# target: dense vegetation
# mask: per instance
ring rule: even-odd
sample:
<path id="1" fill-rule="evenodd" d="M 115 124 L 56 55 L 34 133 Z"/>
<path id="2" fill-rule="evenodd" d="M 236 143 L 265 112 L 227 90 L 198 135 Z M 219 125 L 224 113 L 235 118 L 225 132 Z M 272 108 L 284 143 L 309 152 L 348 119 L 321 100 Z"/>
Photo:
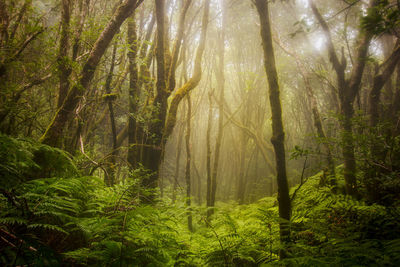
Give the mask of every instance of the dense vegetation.
<path id="1" fill-rule="evenodd" d="M 196 206 L 193 211 L 194 233 L 188 231 L 185 217 L 186 209 L 183 199 L 172 203 L 170 198 L 159 199 L 154 205 L 139 204 L 140 178 L 134 172 L 123 184 L 107 187 L 100 178 L 80 175 L 76 166 L 79 162 L 73 161 L 67 153 L 26 139 L 17 139 L 1 136 L 1 176 L 16 183 L 2 184 L 1 215 L 1 265 L 14 265 L 55 266 L 60 265 L 77 266 L 81 265 L 98 266 L 251 266 L 274 264 L 292 266 L 395 266 L 400 260 L 400 209 L 398 205 L 385 206 L 354 199 L 341 193 L 333 194 L 328 186 L 321 184 L 322 172 L 306 179 L 303 185 L 291 188 L 293 199 L 292 227 L 293 231 L 289 258 L 278 262 L 279 243 L 278 212 L 276 197 L 265 197 L 254 203 L 240 206 L 234 203 L 220 203 L 211 222 L 206 220 L 206 208 Z M 344 183 L 341 166 L 336 169 L 338 183 Z"/>
<path id="2" fill-rule="evenodd" d="M 400 266 L 400 3 L 395 0 L 200 0 L 0 0 L 0 266 Z"/>

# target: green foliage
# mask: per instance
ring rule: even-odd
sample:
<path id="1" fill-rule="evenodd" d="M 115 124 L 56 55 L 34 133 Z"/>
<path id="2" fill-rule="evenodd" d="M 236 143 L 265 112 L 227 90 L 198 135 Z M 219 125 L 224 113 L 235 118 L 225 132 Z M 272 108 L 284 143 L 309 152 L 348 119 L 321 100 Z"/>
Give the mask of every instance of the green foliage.
<path id="1" fill-rule="evenodd" d="M 384 33 L 388 33 L 396 30 L 399 25 L 400 12 L 398 8 L 398 4 L 392 2 L 387 0 L 380 0 L 376 6 L 372 8 L 369 8 L 366 16 L 362 18 L 361 23 L 362 28 L 367 31 L 375 35 L 379 35 Z"/>
<path id="2" fill-rule="evenodd" d="M 310 152 L 308 149 L 304 149 L 300 147 L 297 145 L 296 144 L 290 156 L 290 159 L 296 159 L 307 156 L 311 153 Z"/>
<path id="3" fill-rule="evenodd" d="M 370 204 L 363 200 L 357 200 L 342 194 L 332 194 L 330 188 L 320 185 L 322 172 L 310 177 L 298 191 L 293 203 L 291 226 L 292 231 L 291 242 L 286 248 L 290 257 L 279 262 L 278 254 L 281 247 L 279 240 L 279 221 L 276 197 L 264 198 L 253 204 L 239 206 L 235 203 L 219 203 L 211 220 L 206 220 L 206 209 L 192 206 L 194 233 L 188 232 L 186 217 L 187 208 L 182 200 L 173 205 L 164 200 L 151 206 L 139 204 L 140 177 L 147 174 L 140 169 L 131 173 L 126 183 L 107 188 L 99 178 L 79 176 L 70 158 L 64 152 L 31 141 L 14 139 L 1 135 L 2 157 L 2 172 L 9 177 L 18 177 L 19 181 L 11 186 L 3 181 L 0 200 L 0 264 L 43 266 L 67 265 L 72 266 L 270 266 L 395 266 L 400 259 L 400 208 L 394 205 L 386 207 L 378 204 Z M 344 185 L 341 165 L 336 171 L 339 189 Z M 63 174 L 65 177 L 38 177 L 46 174 Z M 57 166 L 57 170 L 49 169 L 50 161 Z M 42 155 L 41 160 L 35 158 L 39 150 Z M 27 177 L 35 172 L 42 174 Z"/>
<path id="4" fill-rule="evenodd" d="M 70 156 L 60 149 L 54 148 L 26 139 L 16 139 L 0 134 L 0 188 L 9 190 L 21 182 L 38 178 L 52 177 L 56 176 L 61 177 L 71 177 L 77 175 L 78 172 Z"/>
<path id="5" fill-rule="evenodd" d="M 340 194 L 331 194 L 328 188 L 319 186 L 320 174 L 309 178 L 306 184 L 299 190 L 297 198 L 295 199 L 292 224 L 294 245 L 290 248 L 293 258 L 281 262 L 289 266 L 296 266 L 300 265 L 307 266 L 313 265 L 324 266 L 363 266 L 380 265 L 395 266 L 396 256 L 387 256 L 396 254 L 388 251 L 397 251 L 398 248 L 387 246 L 400 237 L 400 232 L 393 229 L 399 229 L 398 215 L 400 211 L 398 207 L 389 209 L 376 204 L 369 205 L 363 201 L 356 200 L 348 196 Z M 337 171 L 339 183 L 343 183 L 343 178 L 339 168 Z"/>

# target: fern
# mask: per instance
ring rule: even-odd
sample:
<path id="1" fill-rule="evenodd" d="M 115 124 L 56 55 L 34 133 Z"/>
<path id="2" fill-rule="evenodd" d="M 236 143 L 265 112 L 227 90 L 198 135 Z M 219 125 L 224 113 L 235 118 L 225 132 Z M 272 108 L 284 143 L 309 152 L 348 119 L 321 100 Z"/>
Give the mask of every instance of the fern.
<path id="1" fill-rule="evenodd" d="M 0 218 L 0 226 L 1 224 L 10 225 L 27 225 L 28 223 L 26 219 L 18 217 L 3 217 L 5 218 Z"/>
<path id="2" fill-rule="evenodd" d="M 62 228 L 55 225 L 39 223 L 34 223 L 36 224 L 30 224 L 26 227 L 29 229 L 41 229 L 53 231 L 60 232 L 65 234 L 68 235 L 68 232 L 63 229 Z"/>

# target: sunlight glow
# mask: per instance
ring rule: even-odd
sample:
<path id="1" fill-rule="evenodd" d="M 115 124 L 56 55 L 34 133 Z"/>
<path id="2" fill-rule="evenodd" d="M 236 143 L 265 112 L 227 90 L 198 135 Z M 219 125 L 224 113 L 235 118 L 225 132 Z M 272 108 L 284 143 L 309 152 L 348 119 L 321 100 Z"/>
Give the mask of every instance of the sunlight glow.
<path id="1" fill-rule="evenodd" d="M 326 43 L 326 39 L 325 38 L 322 34 L 319 34 L 311 38 L 311 41 L 313 46 L 316 50 L 320 51 L 324 49 Z"/>

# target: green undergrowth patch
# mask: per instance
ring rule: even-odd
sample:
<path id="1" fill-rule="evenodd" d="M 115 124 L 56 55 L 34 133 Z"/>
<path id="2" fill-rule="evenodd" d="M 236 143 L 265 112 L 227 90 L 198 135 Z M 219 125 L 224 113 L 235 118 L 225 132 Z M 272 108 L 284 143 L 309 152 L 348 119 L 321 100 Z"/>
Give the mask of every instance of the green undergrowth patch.
<path id="1" fill-rule="evenodd" d="M 207 219 L 206 207 L 194 205 L 189 211 L 183 197 L 174 203 L 165 198 L 152 205 L 140 204 L 139 195 L 145 193 L 140 187 L 140 177 L 135 173 L 123 183 L 108 188 L 100 178 L 80 175 L 71 156 L 64 152 L 30 140 L 16 139 L 0 135 L 0 146 L 0 265 L 5 266 L 21 265 L 40 266 L 397 266 L 400 261 L 400 209 L 395 206 L 386 207 L 351 198 L 343 193 L 333 194 L 330 188 L 321 185 L 322 172 L 308 178 L 301 187 L 295 186 L 290 191 L 292 195 L 296 192 L 292 205 L 291 237 L 292 243 L 285 247 L 289 258 L 279 261 L 278 256 L 280 248 L 277 196 L 263 198 L 253 204 L 239 205 L 234 202 L 217 204 L 212 217 Z M 193 214 L 193 233 L 187 230 L 187 211 Z M 337 167 L 337 178 L 339 187 L 344 184 L 341 167 Z"/>
<path id="2" fill-rule="evenodd" d="M 299 189 L 293 202 L 292 223 L 292 235 L 293 245 L 288 249 L 292 254 L 292 258 L 278 263 L 293 266 L 397 266 L 400 261 L 400 224 L 398 220 L 400 213 L 400 207 L 387 207 L 376 204 L 371 205 L 363 200 L 358 200 L 342 193 L 332 194 L 330 188 L 319 185 L 323 172 L 309 178 L 306 183 Z M 337 169 L 338 186 L 344 185 L 341 165 Z"/>

